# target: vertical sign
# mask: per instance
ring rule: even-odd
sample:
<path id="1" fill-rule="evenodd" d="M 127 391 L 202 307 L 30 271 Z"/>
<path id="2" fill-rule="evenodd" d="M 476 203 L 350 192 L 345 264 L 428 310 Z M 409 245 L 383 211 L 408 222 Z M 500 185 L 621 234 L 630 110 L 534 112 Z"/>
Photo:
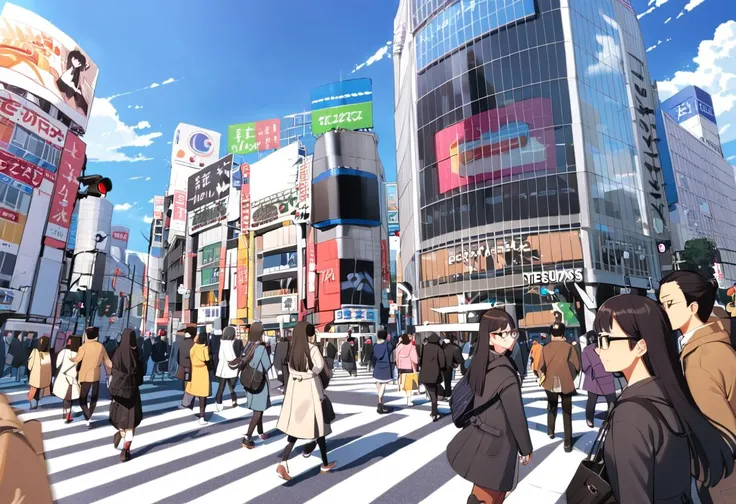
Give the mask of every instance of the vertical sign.
<path id="1" fill-rule="evenodd" d="M 187 214 L 187 200 L 186 191 L 177 190 L 174 191 L 173 206 L 173 210 L 171 220 L 171 229 L 176 232 L 184 233 L 186 228 Z"/>
<path id="2" fill-rule="evenodd" d="M 309 222 L 309 218 L 311 202 L 312 170 L 312 156 L 310 155 L 303 160 L 298 169 L 298 181 L 297 185 L 298 193 L 298 198 L 295 213 L 295 222 Z"/>
<path id="3" fill-rule="evenodd" d="M 381 240 L 381 260 L 382 288 L 385 292 L 390 286 L 390 272 L 388 262 L 388 247 L 387 240 Z"/>
<path id="4" fill-rule="evenodd" d="M 307 308 L 315 308 L 316 288 L 316 253 L 314 239 L 314 230 L 311 226 L 308 228 L 307 239 L 307 274 L 308 272 L 307 281 Z"/>
<path id="5" fill-rule="evenodd" d="M 237 308 L 236 313 L 238 319 L 247 319 L 248 309 L 248 237 L 244 233 L 238 236 L 237 263 Z"/>
<path id="6" fill-rule="evenodd" d="M 259 152 L 273 149 L 278 149 L 280 146 L 280 119 L 268 119 L 270 120 L 259 121 L 255 123 L 256 135 L 256 140 Z"/>
<path id="7" fill-rule="evenodd" d="M 227 270 L 227 248 L 226 243 L 220 247 L 219 270 L 219 279 L 218 284 L 219 294 L 218 299 L 221 303 L 223 299 L 223 293 L 225 286 L 225 281 L 228 275 Z"/>
<path id="8" fill-rule="evenodd" d="M 70 131 L 67 135 L 63 151 L 60 159 L 59 170 L 54 188 L 54 192 L 48 217 L 48 222 L 45 234 L 45 244 L 58 249 L 65 249 L 68 238 L 72 215 L 75 205 L 79 185 L 77 178 L 80 174 L 84 163 L 86 146 L 84 142 Z"/>
<path id="9" fill-rule="evenodd" d="M 250 175 L 250 165 L 247 163 L 242 163 L 240 166 L 242 176 L 241 193 L 240 229 L 242 234 L 247 233 L 250 226 L 250 187 L 249 183 Z"/>

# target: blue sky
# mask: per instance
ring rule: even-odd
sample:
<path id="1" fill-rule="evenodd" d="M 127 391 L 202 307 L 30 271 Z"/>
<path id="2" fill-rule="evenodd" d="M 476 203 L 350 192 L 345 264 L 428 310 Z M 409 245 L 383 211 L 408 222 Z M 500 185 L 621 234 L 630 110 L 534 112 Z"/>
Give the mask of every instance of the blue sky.
<path id="1" fill-rule="evenodd" d="M 90 164 L 89 170 L 111 176 L 115 185 L 109 199 L 117 206 L 112 223 L 131 227 L 130 249 L 144 251 L 147 245 L 139 230 L 149 234 L 144 218 L 152 213 L 151 197 L 163 193 L 168 183 L 168 165 L 174 128 L 180 121 L 226 133 L 228 124 L 271 118 L 308 110 L 310 88 L 346 77 L 368 77 L 373 80 L 375 128 L 380 138 L 379 150 L 389 179 L 395 179 L 392 61 L 387 56 L 351 74 L 356 65 L 367 61 L 393 38 L 393 20 L 399 0 L 218 0 L 205 7 L 200 0 L 156 0 L 117 2 L 14 0 L 17 4 L 40 14 L 76 40 L 100 68 L 93 114 L 86 138 L 92 155 L 104 161 Z M 665 94 L 693 82 L 716 95 L 715 104 L 721 128 L 733 123 L 722 135 L 727 140 L 736 140 L 736 20 L 736 3 L 732 0 L 631 0 L 637 13 L 655 7 L 640 19 L 647 47 L 657 46 L 648 53 L 651 77 L 660 81 Z M 736 141 L 726 147 L 727 156 L 736 156 Z"/>

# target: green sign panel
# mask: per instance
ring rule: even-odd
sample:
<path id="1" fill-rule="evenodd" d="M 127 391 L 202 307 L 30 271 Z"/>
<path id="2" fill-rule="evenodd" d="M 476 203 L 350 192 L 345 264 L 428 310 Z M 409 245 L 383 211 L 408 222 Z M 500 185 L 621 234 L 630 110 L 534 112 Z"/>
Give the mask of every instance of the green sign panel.
<path id="1" fill-rule="evenodd" d="M 258 143 L 256 139 L 256 123 L 253 122 L 237 124 L 228 126 L 228 153 L 239 154 L 241 155 L 253 153 L 258 151 Z"/>
<path id="2" fill-rule="evenodd" d="M 312 111 L 312 131 L 315 135 L 324 133 L 334 129 L 338 129 L 354 130 L 373 127 L 372 102 L 369 101 L 361 103 L 357 103 L 322 109 Z"/>

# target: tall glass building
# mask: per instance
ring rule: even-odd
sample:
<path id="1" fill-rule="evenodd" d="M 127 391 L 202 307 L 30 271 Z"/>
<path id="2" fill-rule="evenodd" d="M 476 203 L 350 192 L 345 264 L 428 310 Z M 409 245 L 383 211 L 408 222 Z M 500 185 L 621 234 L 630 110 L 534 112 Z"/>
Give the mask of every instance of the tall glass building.
<path id="1" fill-rule="evenodd" d="M 658 160 L 653 95 L 645 61 L 645 51 L 636 16 L 627 0 L 401 0 L 395 21 L 394 45 L 397 170 L 403 279 L 414 287 L 418 322 L 457 322 L 460 316 L 439 308 L 479 303 L 501 303 L 531 335 L 547 331 L 556 310 L 562 312 L 571 335 L 590 326 L 596 305 L 621 291 L 645 294 L 656 286 L 661 269 L 656 243 L 668 236 L 668 212 Z"/>

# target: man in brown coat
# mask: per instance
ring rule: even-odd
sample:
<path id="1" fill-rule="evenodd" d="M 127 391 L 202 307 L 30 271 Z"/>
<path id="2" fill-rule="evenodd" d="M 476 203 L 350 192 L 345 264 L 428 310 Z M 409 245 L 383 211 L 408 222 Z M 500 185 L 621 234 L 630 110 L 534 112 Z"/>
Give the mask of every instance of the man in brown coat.
<path id="1" fill-rule="evenodd" d="M 79 398 L 79 403 L 85 417 L 86 423 L 88 428 L 97 403 L 99 392 L 99 382 L 101 377 L 100 366 L 104 364 L 106 371 L 109 377 L 112 368 L 112 364 L 103 345 L 98 342 L 99 329 L 96 327 L 90 327 L 85 330 L 86 341 L 80 348 L 76 356 L 71 360 L 76 364 L 82 364 L 78 374 L 81 390 Z M 91 399 L 88 409 L 87 400 L 91 389 Z"/>
<path id="2" fill-rule="evenodd" d="M 567 342 L 564 333 L 560 335 L 552 334 L 551 341 L 543 347 L 541 361 L 539 369 L 541 376 L 540 380 L 548 398 L 548 414 L 547 418 L 548 434 L 550 438 L 554 438 L 558 403 L 561 397 L 563 415 L 564 437 L 564 448 L 566 452 L 572 451 L 572 397 L 576 391 L 574 383 L 575 376 L 580 372 L 580 361 L 577 353 L 571 344 Z"/>

